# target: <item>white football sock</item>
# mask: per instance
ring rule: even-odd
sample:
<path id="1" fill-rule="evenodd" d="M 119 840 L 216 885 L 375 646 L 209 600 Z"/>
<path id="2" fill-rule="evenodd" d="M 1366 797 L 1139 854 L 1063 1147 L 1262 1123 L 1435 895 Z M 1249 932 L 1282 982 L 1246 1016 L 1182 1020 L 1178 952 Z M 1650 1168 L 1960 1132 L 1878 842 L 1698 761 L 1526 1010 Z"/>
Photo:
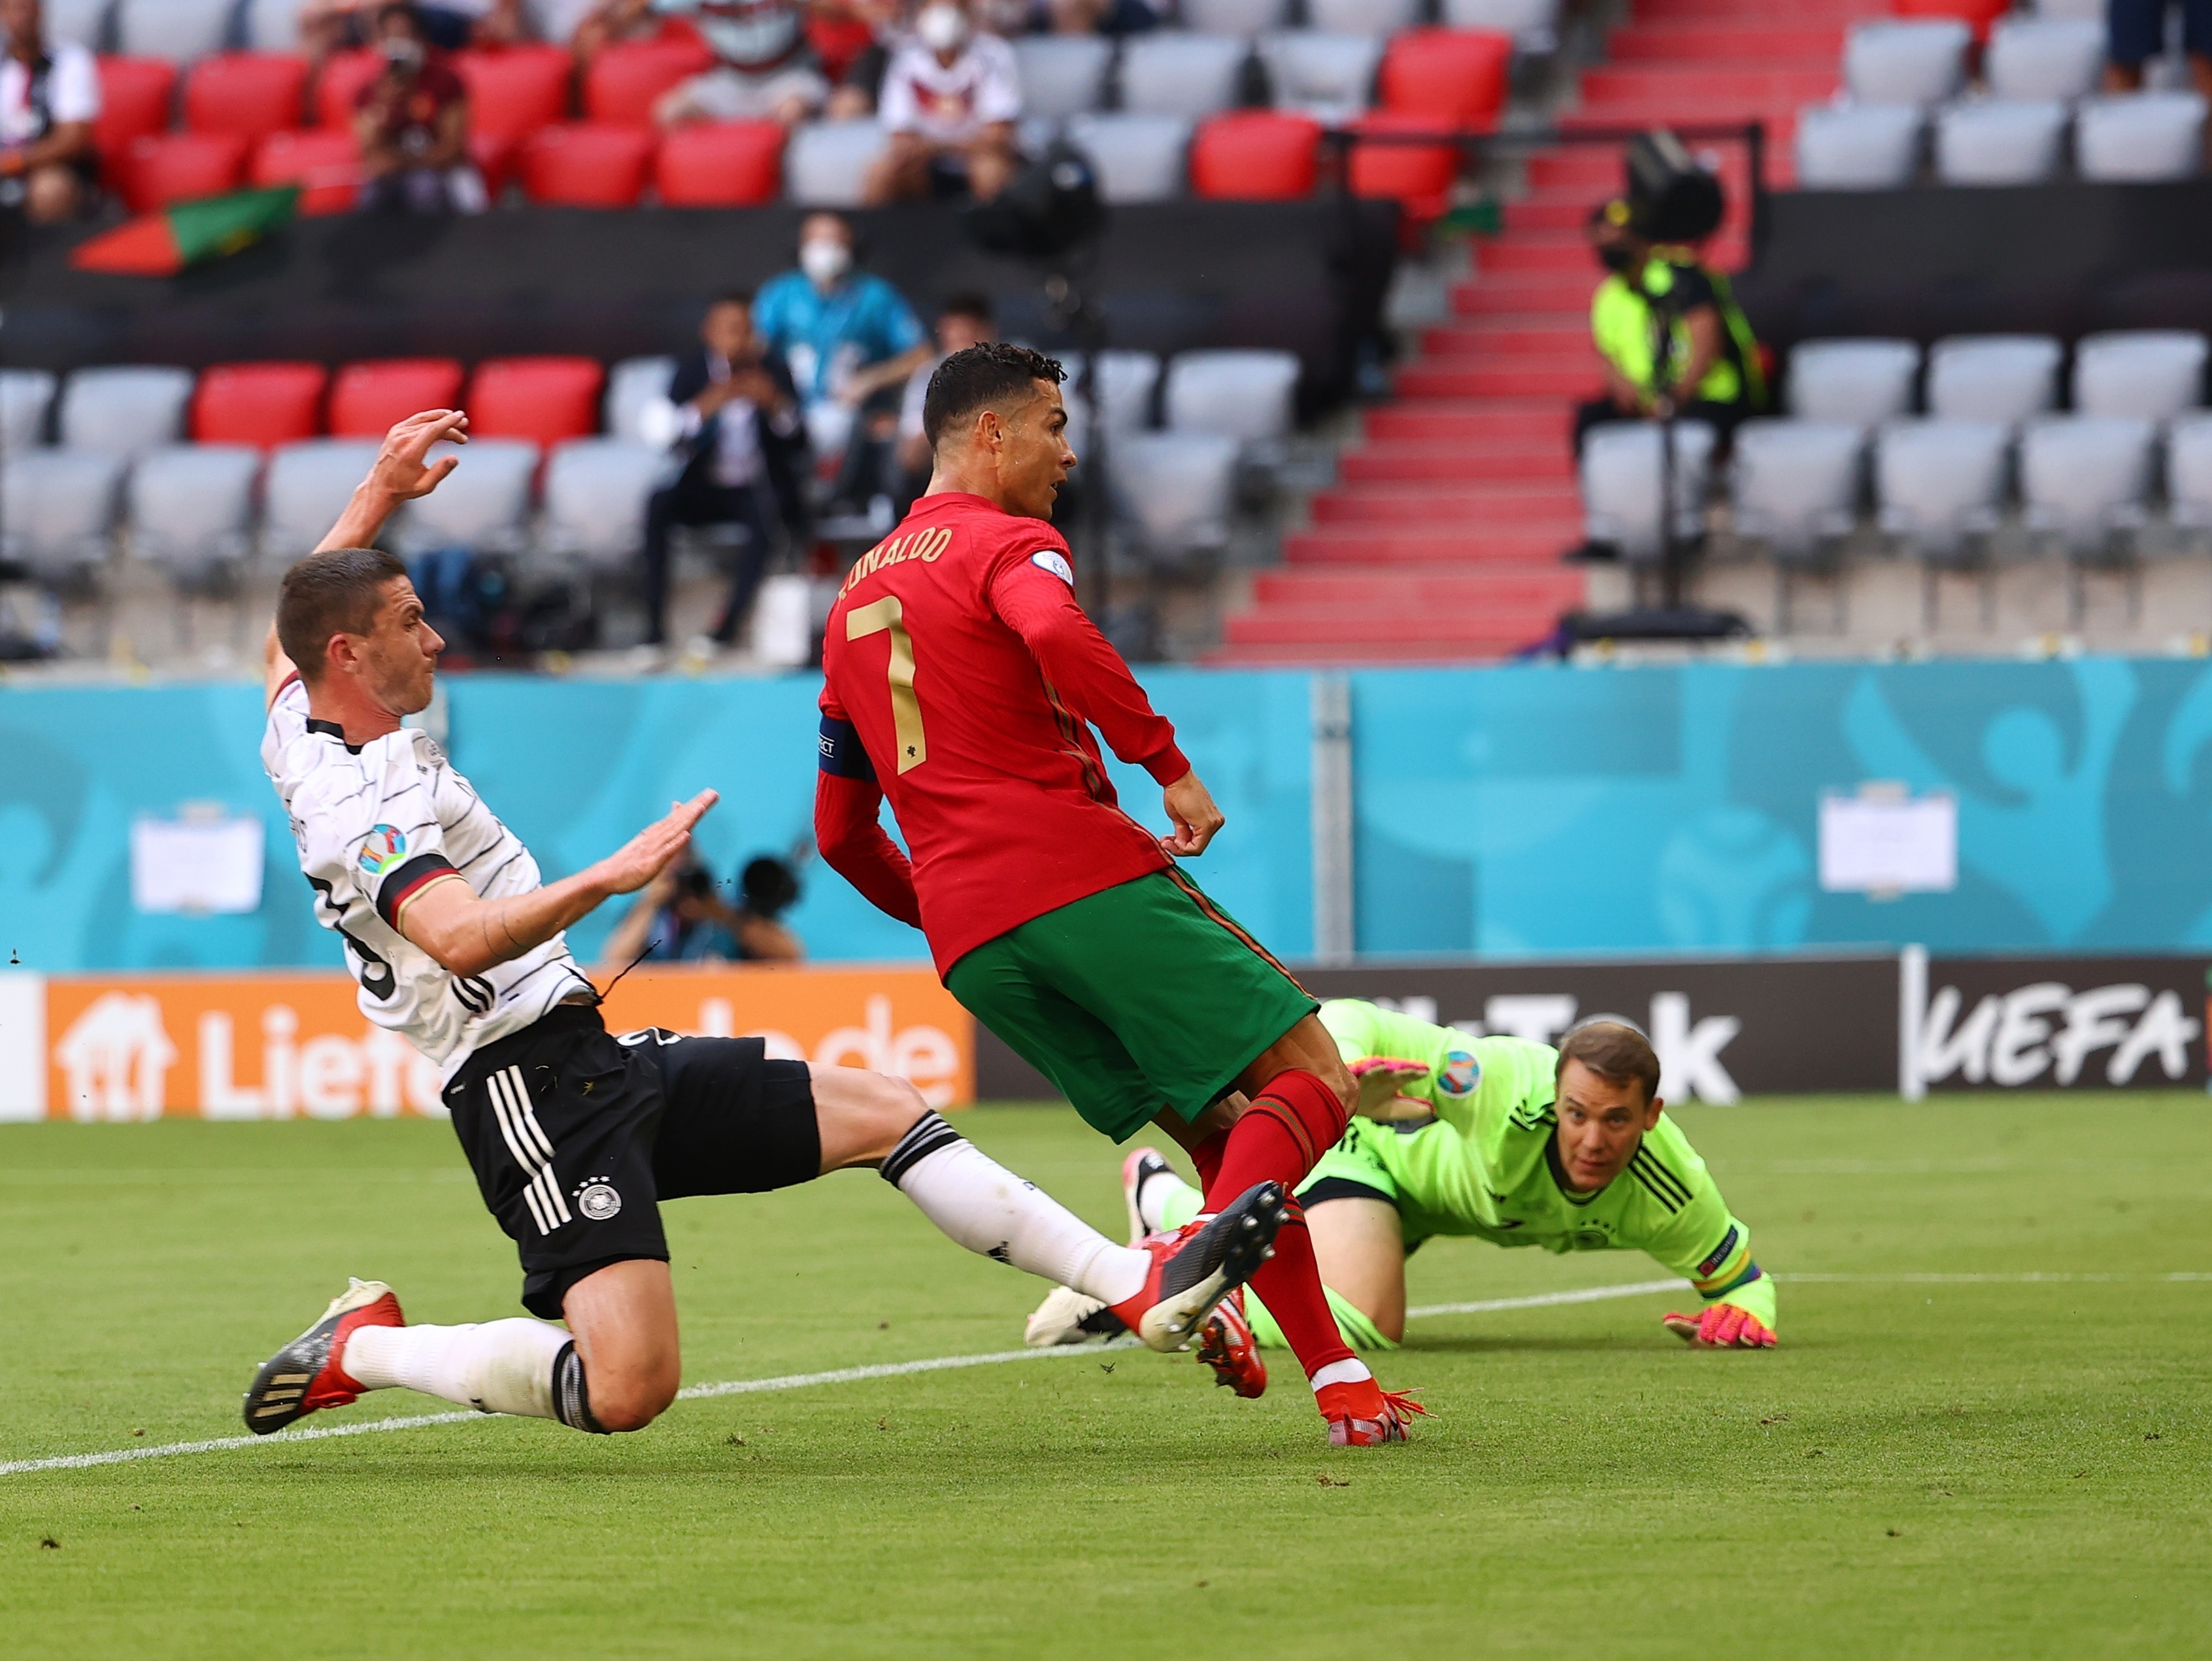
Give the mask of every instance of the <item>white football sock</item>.
<path id="1" fill-rule="evenodd" d="M 341 1365 L 344 1372 L 368 1389 L 405 1387 L 486 1412 L 554 1419 L 554 1370 L 556 1359 L 571 1339 L 566 1328 L 517 1317 L 484 1323 L 459 1325 L 363 1326 L 349 1335 Z"/>
<path id="2" fill-rule="evenodd" d="M 880 1171 L 947 1236 L 966 1247 L 1111 1305 L 1139 1292 L 1151 1269 L 1148 1253 L 1111 1242 L 1039 1189 L 995 1163 L 933 1111 L 916 1123 L 883 1163 Z"/>
<path id="3" fill-rule="evenodd" d="M 1366 1366 L 1357 1359 L 1346 1359 L 1326 1365 L 1310 1376 L 1310 1383 L 1316 1394 L 1325 1386 L 1334 1384 L 1370 1380 L 1373 1375 Z"/>
<path id="4" fill-rule="evenodd" d="M 1139 1215 L 1147 1228 L 1155 1232 L 1177 1229 L 1197 1218 L 1204 1212 L 1203 1196 L 1200 1190 L 1185 1182 L 1170 1170 L 1154 1172 L 1140 1187 L 1137 1196 Z"/>

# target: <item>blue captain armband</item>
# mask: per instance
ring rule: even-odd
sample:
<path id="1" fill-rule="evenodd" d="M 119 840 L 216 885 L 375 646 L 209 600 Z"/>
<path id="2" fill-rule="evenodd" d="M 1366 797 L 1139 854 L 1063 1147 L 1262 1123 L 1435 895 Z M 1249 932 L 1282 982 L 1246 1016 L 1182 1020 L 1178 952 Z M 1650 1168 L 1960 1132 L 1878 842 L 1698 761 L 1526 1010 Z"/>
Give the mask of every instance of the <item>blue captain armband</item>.
<path id="1" fill-rule="evenodd" d="M 877 778 L 876 771 L 852 722 L 825 715 L 821 720 L 819 733 L 819 770 L 825 774 L 874 782 Z"/>

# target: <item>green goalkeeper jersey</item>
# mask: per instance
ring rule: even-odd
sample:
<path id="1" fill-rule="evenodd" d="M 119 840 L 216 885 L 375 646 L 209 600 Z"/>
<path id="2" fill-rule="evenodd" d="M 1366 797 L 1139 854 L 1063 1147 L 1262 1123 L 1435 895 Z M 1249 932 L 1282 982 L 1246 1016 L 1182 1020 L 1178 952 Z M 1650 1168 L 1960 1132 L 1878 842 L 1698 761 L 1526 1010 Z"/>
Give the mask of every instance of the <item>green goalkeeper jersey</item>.
<path id="1" fill-rule="evenodd" d="M 1749 1230 L 1730 1213 L 1706 1167 L 1672 1118 L 1663 1113 L 1622 1174 L 1595 1194 L 1572 1192 L 1558 1162 L 1553 1097 L 1557 1050 L 1510 1036 L 1477 1037 L 1348 999 L 1327 1002 L 1319 1014 L 1347 1062 L 1382 1056 L 1424 1064 L 1428 1076 L 1407 1084 L 1401 1093 L 1433 1107 L 1435 1118 L 1394 1124 L 1355 1116 L 1345 1138 L 1318 1163 L 1300 1193 L 1339 1182 L 1366 1186 L 1391 1201 L 1400 1212 L 1408 1249 L 1434 1235 L 1473 1235 L 1504 1246 L 1540 1246 L 1549 1251 L 1635 1249 L 1691 1281 L 1705 1299 L 1741 1305 L 1770 1327 L 1775 1324 L 1775 1288 L 1751 1258 Z"/>

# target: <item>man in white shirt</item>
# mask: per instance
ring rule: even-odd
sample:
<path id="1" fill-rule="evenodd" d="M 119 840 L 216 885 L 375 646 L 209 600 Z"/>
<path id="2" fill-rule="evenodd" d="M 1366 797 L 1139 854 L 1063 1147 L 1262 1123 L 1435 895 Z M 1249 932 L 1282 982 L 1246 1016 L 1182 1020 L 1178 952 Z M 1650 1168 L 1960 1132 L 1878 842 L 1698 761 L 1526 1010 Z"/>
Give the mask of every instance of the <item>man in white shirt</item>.
<path id="1" fill-rule="evenodd" d="M 20 207 L 32 222 L 51 223 L 73 217 L 88 205 L 97 173 L 93 127 L 102 110 L 97 65 L 92 53 L 75 43 L 46 44 L 40 0 L 0 0 L 0 24 L 6 34 L 6 57 L 0 59 L 0 207 Z"/>
<path id="2" fill-rule="evenodd" d="M 440 640 L 398 559 L 371 545 L 392 511 L 434 489 L 459 459 L 426 460 L 433 443 L 467 441 L 463 412 L 432 410 L 397 425 L 331 534 L 285 575 L 269 647 L 264 764 L 289 818 L 319 922 L 341 936 L 363 1017 L 403 1035 L 441 1070 L 444 1102 L 488 1208 L 519 1247 L 528 1318 L 453 1326 L 408 1325 L 388 1285 L 357 1280 L 257 1372 L 242 1408 L 248 1428 L 263 1434 L 378 1388 L 405 1386 L 486 1411 L 547 1418 L 597 1433 L 643 1428 L 673 1401 L 680 1378 L 677 1318 L 659 1202 L 684 1196 L 766 1191 L 853 1166 L 873 1167 L 960 1244 L 1103 1299 L 1154 1348 L 1180 1348 L 1267 1254 L 1283 1213 L 1280 1188 L 1266 1182 L 1170 1242 L 1119 1247 L 975 1148 L 899 1078 L 766 1058 L 763 1040 L 606 1032 L 597 992 L 568 952 L 563 933 L 612 896 L 637 891 L 682 855 L 718 793 L 705 789 L 608 856 L 552 883 L 427 733 L 401 724 L 431 702 Z"/>
<path id="3" fill-rule="evenodd" d="M 1014 123 L 1022 111 L 1018 65 L 1011 46 L 995 35 L 974 32 L 965 10 L 952 0 L 930 0 L 916 16 L 914 36 L 901 46 L 886 70 L 877 107 L 890 141 L 870 170 L 864 193 L 871 204 L 932 197 L 937 175 L 962 176 L 977 200 L 990 200 L 1007 183 L 1016 165 Z"/>
<path id="4" fill-rule="evenodd" d="M 636 10 L 687 17 L 718 56 L 716 66 L 679 83 L 657 103 L 654 119 L 665 127 L 700 121 L 775 120 L 788 127 L 809 118 L 825 104 L 831 90 L 805 33 L 803 9 L 793 0 L 631 0 Z"/>

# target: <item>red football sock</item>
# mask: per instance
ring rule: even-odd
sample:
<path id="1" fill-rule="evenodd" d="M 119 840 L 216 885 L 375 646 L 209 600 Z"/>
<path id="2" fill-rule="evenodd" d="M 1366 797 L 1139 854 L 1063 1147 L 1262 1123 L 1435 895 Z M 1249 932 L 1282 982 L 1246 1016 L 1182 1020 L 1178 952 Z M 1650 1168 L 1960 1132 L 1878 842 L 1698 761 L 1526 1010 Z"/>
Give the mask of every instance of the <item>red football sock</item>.
<path id="1" fill-rule="evenodd" d="M 1249 1286 L 1274 1318 L 1309 1378 L 1332 1363 L 1356 1359 L 1345 1342 L 1324 1292 L 1309 1232 L 1301 1208 L 1293 1202 L 1287 1219 L 1276 1235 L 1273 1255 L 1250 1278 Z"/>
<path id="2" fill-rule="evenodd" d="M 1216 1133 L 1188 1152 L 1199 1176 L 1201 1194 L 1210 1194 L 1219 1174 L 1231 1133 L 1224 1130 Z"/>

